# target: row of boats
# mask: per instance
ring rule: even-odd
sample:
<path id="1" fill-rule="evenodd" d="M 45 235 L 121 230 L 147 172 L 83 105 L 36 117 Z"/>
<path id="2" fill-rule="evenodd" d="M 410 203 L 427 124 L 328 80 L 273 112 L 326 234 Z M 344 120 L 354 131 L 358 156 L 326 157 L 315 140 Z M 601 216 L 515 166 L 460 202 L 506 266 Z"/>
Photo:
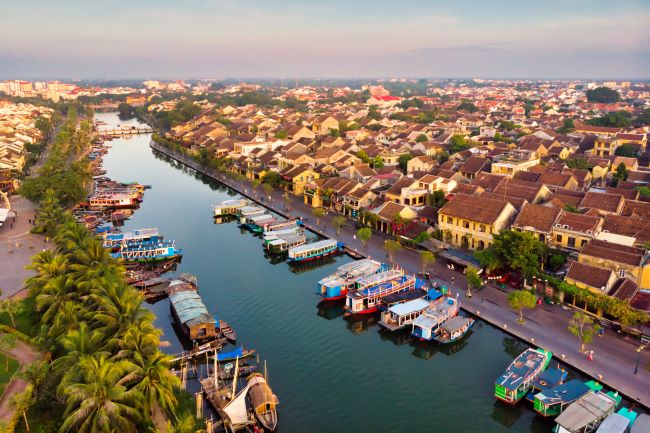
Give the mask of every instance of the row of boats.
<path id="1" fill-rule="evenodd" d="M 558 433 L 650 433 L 650 417 L 646 414 L 639 414 L 627 408 L 622 408 L 617 411 L 622 399 L 617 392 L 604 390 L 602 385 L 592 380 L 582 381 L 574 379 L 566 381 L 567 372 L 558 368 L 548 368 L 552 358 L 552 352 L 539 348 L 529 348 L 516 357 L 500 377 L 495 381 L 494 394 L 497 399 L 511 405 L 515 405 L 524 398 L 532 403 L 536 413 L 544 417 L 556 417 L 553 432 Z"/>
<path id="2" fill-rule="evenodd" d="M 466 335 L 474 323 L 474 318 L 459 316 L 460 304 L 457 294 L 454 298 L 445 285 L 434 283 L 430 288 L 427 279 L 407 274 L 402 269 L 390 267 L 380 262 L 370 259 L 363 259 L 340 265 L 334 273 L 320 280 L 317 284 L 317 293 L 325 303 L 345 300 L 345 315 L 350 316 L 380 313 L 379 325 L 387 331 L 396 331 L 408 328 L 412 336 L 422 341 L 435 341 L 445 344 L 454 342 Z"/>

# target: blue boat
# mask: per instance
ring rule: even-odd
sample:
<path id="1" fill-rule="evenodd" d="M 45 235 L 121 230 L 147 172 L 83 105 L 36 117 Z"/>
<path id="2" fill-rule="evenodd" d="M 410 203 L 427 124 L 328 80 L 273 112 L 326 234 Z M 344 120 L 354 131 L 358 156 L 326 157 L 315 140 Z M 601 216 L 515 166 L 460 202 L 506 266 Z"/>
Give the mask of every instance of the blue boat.
<path id="1" fill-rule="evenodd" d="M 149 242 L 159 242 L 163 240 L 163 236 L 160 235 L 157 228 L 151 228 L 147 229 L 136 229 L 131 232 L 121 233 L 104 233 L 102 241 L 103 248 L 118 249 L 123 245 L 134 245 Z"/>
<path id="2" fill-rule="evenodd" d="M 145 263 L 163 261 L 173 259 L 180 259 L 182 256 L 182 250 L 176 247 L 174 241 L 163 241 L 161 242 L 146 242 L 134 245 L 123 245 L 117 252 L 111 253 L 111 256 L 117 259 L 121 259 L 127 262 L 132 262 Z"/>
<path id="3" fill-rule="evenodd" d="M 440 333 L 440 326 L 448 320 L 457 315 L 460 307 L 460 302 L 457 298 L 447 297 L 443 301 L 431 305 L 424 311 L 413 321 L 411 334 L 420 340 L 431 341 Z"/>
<path id="4" fill-rule="evenodd" d="M 357 290 L 348 293 L 346 297 L 345 315 L 371 314 L 378 311 L 383 297 L 411 289 L 415 287 L 416 281 L 416 277 L 405 274 L 402 270 L 392 269 L 392 270 L 381 272 L 359 280 Z"/>
<path id="5" fill-rule="evenodd" d="M 387 266 L 377 261 L 369 259 L 364 259 L 348 263 L 341 266 L 332 274 L 320 280 L 317 284 L 317 294 L 320 295 L 323 301 L 332 301 L 345 299 L 348 292 L 357 288 L 357 282 L 362 279 L 380 272 L 388 270 Z"/>
<path id="6" fill-rule="evenodd" d="M 221 352 L 216 355 L 216 360 L 219 362 L 229 362 L 234 361 L 237 359 L 241 359 L 251 357 L 255 353 L 255 349 L 243 349 L 243 346 L 240 346 L 228 352 Z"/>
<path id="7" fill-rule="evenodd" d="M 583 382 L 578 380 L 571 380 L 551 388 L 540 391 L 534 395 L 534 410 L 539 414 L 543 416 L 557 416 L 569 405 L 579 399 L 590 393 L 600 391 L 603 386 L 594 381 Z"/>
<path id="8" fill-rule="evenodd" d="M 526 399 L 534 404 L 536 394 L 552 389 L 564 383 L 568 373 L 564 369 L 554 368 L 549 368 L 539 375 L 532 384 L 532 390 L 526 395 Z"/>

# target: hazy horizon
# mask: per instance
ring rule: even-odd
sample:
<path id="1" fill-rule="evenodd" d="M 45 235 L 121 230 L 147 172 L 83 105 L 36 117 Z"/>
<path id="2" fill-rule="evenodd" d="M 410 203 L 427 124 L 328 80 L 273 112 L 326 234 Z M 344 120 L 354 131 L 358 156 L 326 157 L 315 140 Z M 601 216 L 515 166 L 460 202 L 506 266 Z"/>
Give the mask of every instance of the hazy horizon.
<path id="1" fill-rule="evenodd" d="M 64 79 L 135 79 L 139 77 L 165 79 L 219 77 L 309 79 L 369 79 L 376 77 L 523 79 L 650 79 L 650 2 L 638 0 L 616 3 L 603 0 L 550 0 L 543 2 L 505 0 L 497 3 L 466 0 L 453 3 L 437 1 L 407 0 L 398 4 L 385 0 L 345 2 L 341 0 L 302 2 L 298 0 L 277 0 L 273 3 L 262 0 L 191 0 L 183 2 L 142 0 L 134 3 L 122 0 L 101 4 L 74 0 L 55 2 L 37 0 L 27 3 L 10 0 L 2 8 L 6 18 L 0 31 L 0 77 L 34 79 L 58 77 Z"/>

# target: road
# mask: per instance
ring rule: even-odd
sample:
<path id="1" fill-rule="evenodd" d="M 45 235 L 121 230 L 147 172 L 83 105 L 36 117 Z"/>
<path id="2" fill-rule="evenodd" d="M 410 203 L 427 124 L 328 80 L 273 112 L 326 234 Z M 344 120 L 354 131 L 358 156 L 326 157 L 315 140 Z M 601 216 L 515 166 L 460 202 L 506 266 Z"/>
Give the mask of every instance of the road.
<path id="1" fill-rule="evenodd" d="M 442 263 L 438 262 L 428 268 L 431 275 L 448 283 L 459 296 L 463 309 L 481 318 L 491 324 L 521 339 L 553 352 L 556 357 L 650 409 L 650 372 L 645 367 L 650 364 L 650 348 L 638 353 L 639 341 L 630 337 L 625 338 L 608 329 L 602 337 L 596 337 L 588 349 L 594 351 L 593 360 L 589 361 L 586 355 L 580 352 L 579 340 L 568 331 L 568 322 L 574 311 L 558 305 L 541 305 L 525 314 L 525 324 L 519 324 L 517 314 L 510 309 L 507 302 L 507 291 L 493 285 L 488 285 L 468 298 L 466 280 L 462 273 L 450 270 Z M 205 168 L 187 156 L 152 143 L 152 147 L 185 164 L 227 185 L 260 204 L 286 217 L 302 217 L 308 229 L 327 237 L 336 238 L 363 255 L 380 260 L 388 259 L 382 244 L 391 236 L 375 231 L 365 247 L 354 236 L 356 229 L 352 220 L 342 228 L 338 237 L 331 223 L 333 217 L 340 214 L 331 211 L 320 220 L 320 226 L 316 227 L 311 207 L 303 203 L 302 197 L 291 196 L 290 211 L 286 211 L 282 191 L 273 191 L 270 196 L 259 189 L 255 193 L 249 182 L 234 180 L 213 169 Z M 395 255 L 395 262 L 409 272 L 421 272 L 421 264 L 419 253 L 409 249 L 405 249 Z M 639 362 L 638 372 L 634 374 L 638 358 Z"/>

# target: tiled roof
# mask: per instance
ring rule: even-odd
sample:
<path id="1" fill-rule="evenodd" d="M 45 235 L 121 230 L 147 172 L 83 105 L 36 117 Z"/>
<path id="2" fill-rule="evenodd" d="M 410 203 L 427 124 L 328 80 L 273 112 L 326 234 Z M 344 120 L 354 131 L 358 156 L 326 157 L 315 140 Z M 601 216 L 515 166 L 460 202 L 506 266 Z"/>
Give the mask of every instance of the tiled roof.
<path id="1" fill-rule="evenodd" d="M 609 242 L 593 239 L 584 246 L 580 252 L 580 255 L 584 255 L 622 263 L 634 266 L 639 266 L 643 259 L 645 251 L 639 248 L 631 247 Z"/>
<path id="2" fill-rule="evenodd" d="M 526 203 L 514 222 L 512 227 L 523 229 L 530 227 L 537 231 L 545 233 L 550 233 L 554 223 L 560 214 L 562 209 L 534 204 Z"/>
<path id="3" fill-rule="evenodd" d="M 639 201 L 633 200 L 626 200 L 620 215 L 639 218 L 647 220 L 647 224 L 650 225 L 650 203 L 646 202 Z"/>
<path id="4" fill-rule="evenodd" d="M 603 287 L 607 287 L 609 281 L 612 275 L 613 271 L 588 265 L 571 260 L 566 277 L 567 279 L 571 279 L 598 289 Z"/>
<path id="5" fill-rule="evenodd" d="M 638 288 L 637 284 L 631 280 L 627 278 L 620 278 L 613 285 L 609 294 L 619 299 L 626 301 L 632 299 L 637 292 Z"/>
<path id="6" fill-rule="evenodd" d="M 547 173 L 543 173 L 539 179 L 539 183 L 540 182 L 547 185 L 556 186 L 560 186 L 562 187 L 568 184 L 572 177 L 572 174 L 568 174 L 545 172 Z"/>
<path id="7" fill-rule="evenodd" d="M 638 243 L 650 242 L 650 222 L 646 219 L 635 218 L 610 214 L 605 217 L 602 230 L 608 232 L 625 236 L 635 237 Z"/>
<path id="8" fill-rule="evenodd" d="M 469 220 L 487 224 L 493 224 L 508 204 L 506 200 L 490 199 L 486 198 L 481 195 L 475 195 L 457 194 L 452 200 L 447 203 L 440 209 L 439 213 L 451 216 Z"/>
<path id="9" fill-rule="evenodd" d="M 459 170 L 459 172 L 464 173 L 476 174 L 483 170 L 489 163 L 489 159 L 482 157 L 472 156 L 466 160 Z"/>
<path id="10" fill-rule="evenodd" d="M 600 218 L 596 216 L 591 216 L 563 211 L 555 224 L 561 228 L 566 228 L 575 231 L 592 234 L 596 231 L 600 222 Z"/>
<path id="11" fill-rule="evenodd" d="M 620 203 L 623 198 L 620 194 L 612 194 L 590 191 L 586 193 L 584 198 L 580 204 L 580 208 L 592 208 L 614 213 L 616 212 Z"/>

